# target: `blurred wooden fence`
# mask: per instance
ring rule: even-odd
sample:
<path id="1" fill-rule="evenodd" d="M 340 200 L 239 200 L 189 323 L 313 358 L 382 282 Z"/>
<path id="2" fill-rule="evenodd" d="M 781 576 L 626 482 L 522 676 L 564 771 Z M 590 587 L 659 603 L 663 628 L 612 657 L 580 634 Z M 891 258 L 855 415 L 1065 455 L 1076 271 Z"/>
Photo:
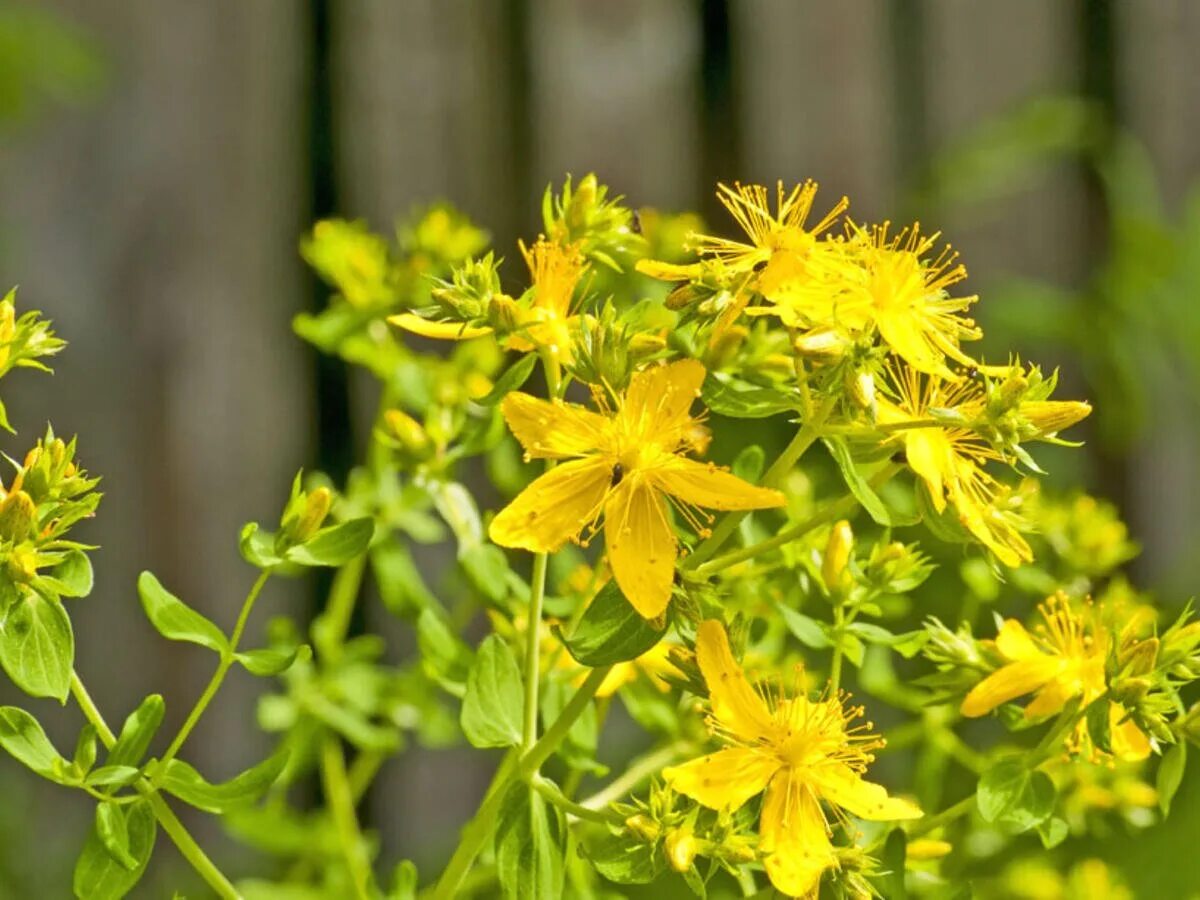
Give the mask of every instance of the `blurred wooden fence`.
<path id="1" fill-rule="evenodd" d="M 540 190 L 565 174 L 593 170 L 636 204 L 713 209 L 711 186 L 719 178 L 820 180 L 828 197 L 847 192 L 861 217 L 887 215 L 920 162 L 988 117 L 1035 93 L 1085 90 L 1107 103 L 1150 147 L 1169 196 L 1180 196 L 1200 164 L 1200 6 L 1188 0 L 1009 0 L 1005 4 L 954 0 L 511 0 L 209 0 L 46 0 L 96 37 L 109 61 L 109 85 L 91 108 L 55 113 L 0 147 L 0 248 L 5 283 L 22 282 L 21 303 L 45 309 L 71 344 L 53 380 L 18 375 L 6 383 L 21 437 L 4 445 L 16 453 L 51 417 L 59 431 L 78 432 L 86 464 L 106 478 L 96 593 L 77 607 L 81 668 L 113 719 L 125 715 L 146 683 L 164 686 L 170 715 L 181 716 L 212 662 L 201 653 L 162 644 L 142 621 L 132 585 L 145 566 L 217 620 L 229 620 L 250 579 L 234 548 L 236 529 L 245 520 L 275 516 L 293 471 L 317 458 L 318 420 L 329 444 L 343 419 L 318 409 L 314 357 L 289 333 L 289 316 L 310 304 L 316 290 L 297 259 L 296 238 L 315 213 L 361 216 L 384 228 L 416 202 L 448 197 L 493 229 L 508 256 L 516 236 L 534 231 Z M 965 222 L 946 222 L 980 286 L 1008 271 L 1076 280 L 1096 250 L 1085 186 L 1076 176 L 1045 181 Z M 1196 492 L 1163 474 L 1195 476 L 1194 438 L 1178 426 L 1134 475 L 1135 518 L 1154 540 L 1174 540 L 1170 525 L 1189 520 Z M 435 813 L 443 824 L 460 821 L 471 801 L 430 783 L 420 757 L 400 763 L 374 819 L 390 841 Z M 195 741 L 196 762 L 218 776 L 246 760 L 255 729 L 248 692 L 205 721 Z M 67 844 L 47 793 L 37 829 Z M 308 604 L 304 587 L 278 590 L 268 603 Z"/>

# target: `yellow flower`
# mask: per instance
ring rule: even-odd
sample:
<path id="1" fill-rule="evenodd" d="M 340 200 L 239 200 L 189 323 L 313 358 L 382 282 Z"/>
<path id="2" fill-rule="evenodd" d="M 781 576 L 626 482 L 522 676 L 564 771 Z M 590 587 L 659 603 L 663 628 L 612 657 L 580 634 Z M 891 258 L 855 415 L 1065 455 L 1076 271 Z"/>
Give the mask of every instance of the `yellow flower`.
<path id="1" fill-rule="evenodd" d="M 818 187 L 814 181 L 806 181 L 785 194 L 782 181 L 777 183 L 775 213 L 771 214 L 768 188 L 757 185 L 718 185 L 717 197 L 749 238 L 749 243 L 708 235 L 694 235 L 693 242 L 700 256 L 716 262 L 718 270 L 729 280 L 736 282 L 734 302 L 723 311 L 716 328 L 718 334 L 729 327 L 745 307 L 753 290 L 772 300 L 790 286 L 809 277 L 808 260 L 820 244 L 818 239 L 849 206 L 845 196 L 819 221 L 809 229 L 805 227 Z M 636 265 L 639 271 L 652 277 L 673 281 L 690 280 L 701 276 L 706 264 L 678 265 L 644 259 Z"/>
<path id="2" fill-rule="evenodd" d="M 1038 607 L 1044 623 L 1031 634 L 1015 619 L 1004 620 L 995 642 L 996 648 L 1008 663 L 975 686 L 962 701 L 961 712 L 966 717 L 981 717 L 1004 703 L 1033 692 L 1035 698 L 1025 707 L 1024 716 L 1030 720 L 1058 714 L 1070 700 L 1078 698 L 1085 707 L 1106 693 L 1105 663 L 1111 644 L 1111 636 L 1094 614 L 1090 605 L 1081 612 L 1073 611 L 1065 594 L 1058 593 Z M 1126 761 L 1145 759 L 1151 751 L 1150 741 L 1119 703 L 1109 705 L 1110 742 L 1113 756 Z M 1077 752 L 1090 744 L 1085 723 L 1081 722 L 1068 747 Z"/>
<path id="3" fill-rule="evenodd" d="M 948 245 L 932 259 L 924 258 L 937 243 L 940 233 L 922 235 L 917 224 L 891 236 L 886 223 L 869 229 L 853 229 L 845 253 L 822 255 L 815 264 L 829 266 L 839 288 L 832 301 L 832 319 L 854 331 L 864 331 L 873 324 L 892 351 L 916 370 L 948 378 L 955 378 L 946 365 L 946 356 L 970 367 L 973 360 L 959 349 L 959 341 L 977 340 L 982 334 L 971 319 L 960 316 L 977 300 L 976 296 L 950 297 L 946 290 L 967 277 L 967 270 Z"/>
<path id="4" fill-rule="evenodd" d="M 815 896 L 823 871 L 837 864 L 822 802 L 840 819 L 848 814 L 873 821 L 920 818 L 921 810 L 905 800 L 890 797 L 882 786 L 864 780 L 863 774 L 883 741 L 869 731 L 870 725 L 849 726 L 863 709 L 845 707 L 843 695 L 811 700 L 800 690 L 792 696 L 753 687 L 733 657 L 723 624 L 709 619 L 697 630 L 696 659 L 710 691 L 712 729 L 730 746 L 704 757 L 663 771 L 664 778 L 675 789 L 711 809 L 735 811 L 758 793 L 766 792 L 760 816 L 760 848 L 771 883 L 783 893 L 795 896 Z"/>
<path id="5" fill-rule="evenodd" d="M 685 360 L 636 372 L 615 410 L 608 410 L 597 393 L 602 412 L 594 412 L 574 404 L 544 400 L 522 393 L 510 393 L 501 404 L 502 414 L 529 458 L 568 460 L 536 479 L 493 519 L 488 533 L 497 545 L 551 553 L 570 540 L 580 540 L 584 530 L 594 534 L 603 515 L 608 563 L 618 584 L 630 603 L 646 618 L 658 617 L 668 605 L 678 548 L 666 501 L 669 497 L 690 525 L 703 534 L 711 518 L 695 509 L 742 510 L 781 506 L 785 500 L 780 492 L 754 486 L 711 463 L 702 463 L 682 455 L 703 445 L 702 435 L 689 411 L 706 374 L 702 363 Z"/>
<path id="6" fill-rule="evenodd" d="M 994 553 L 997 558 L 1012 568 L 1032 559 L 1032 551 L 1016 527 L 1016 518 L 1001 502 L 1012 497 L 1011 491 L 986 471 L 984 464 L 1002 458 L 979 434 L 968 428 L 932 424 L 931 411 L 978 406 L 982 401 L 977 383 L 969 380 L 951 382 L 934 375 L 923 375 L 915 369 L 902 365 L 892 365 L 888 380 L 893 399 L 879 399 L 877 420 L 880 424 L 898 426 L 912 422 L 914 427 L 898 429 L 895 440 L 903 445 L 908 465 L 924 484 L 934 509 L 941 513 L 952 502 L 964 528 Z"/>
<path id="7" fill-rule="evenodd" d="M 557 243 L 541 238 L 530 248 L 521 242 L 520 248 L 530 272 L 532 283 L 532 299 L 527 305 L 502 294 L 492 296 L 491 305 L 503 310 L 506 326 L 500 330 L 510 332 L 505 341 L 507 348 L 522 351 L 543 348 L 566 364 L 572 360 L 573 329 L 579 318 L 570 311 L 575 290 L 586 268 L 585 260 L 577 245 Z M 490 326 L 473 326 L 457 321 L 433 321 L 411 312 L 389 317 L 390 322 L 421 336 L 438 339 L 463 340 L 491 334 L 494 329 Z"/>

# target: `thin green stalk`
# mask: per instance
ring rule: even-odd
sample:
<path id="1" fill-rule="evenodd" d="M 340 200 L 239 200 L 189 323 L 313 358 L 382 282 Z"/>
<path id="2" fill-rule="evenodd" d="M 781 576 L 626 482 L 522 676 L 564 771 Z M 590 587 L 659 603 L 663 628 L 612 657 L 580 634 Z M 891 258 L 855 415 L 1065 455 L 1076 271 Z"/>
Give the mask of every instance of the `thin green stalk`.
<path id="1" fill-rule="evenodd" d="M 685 742 L 677 742 L 658 749 L 634 761 L 621 775 L 589 797 L 581 801 L 581 805 L 591 809 L 601 809 L 624 797 L 636 788 L 646 779 L 687 755 L 692 746 Z"/>
<path id="2" fill-rule="evenodd" d="M 364 842 L 357 818 L 354 799 L 339 738 L 327 732 L 322 741 L 320 770 L 325 794 L 357 899 L 370 900 L 373 877 L 369 861 L 364 852 Z"/>
<path id="3" fill-rule="evenodd" d="M 836 696 L 840 688 L 843 654 L 843 638 L 845 626 L 845 616 L 844 609 L 840 597 L 833 609 L 833 632 L 834 642 L 830 667 L 829 686 L 830 694 Z"/>
<path id="4" fill-rule="evenodd" d="M 160 763 L 160 772 L 177 755 L 213 698 L 220 688 L 229 670 L 235 661 L 235 654 L 244 632 L 253 607 L 270 575 L 270 571 L 262 571 L 256 579 L 244 601 L 227 649 L 222 655 L 216 671 L 189 714 L 184 723 L 164 754 Z"/>
<path id="5" fill-rule="evenodd" d="M 365 572 L 367 555 L 363 553 L 339 567 L 332 581 L 326 603 L 321 615 L 321 626 L 319 630 L 320 648 L 325 656 L 337 656 L 348 632 Z"/>
<path id="6" fill-rule="evenodd" d="M 619 824 L 623 822 L 623 817 L 616 813 L 593 809 L 571 800 L 554 784 L 540 776 L 535 776 L 532 781 L 532 787 L 547 800 L 570 816 L 603 824 Z"/>
<path id="7" fill-rule="evenodd" d="M 907 838 L 912 839 L 924 835 L 953 821 L 972 811 L 976 804 L 976 794 L 972 794 L 936 815 L 925 817 L 914 821 L 913 825 L 906 830 Z"/>
<path id="8" fill-rule="evenodd" d="M 140 779 L 134 786 L 140 795 L 146 799 L 155 817 L 184 857 L 206 883 L 223 900 L 241 900 L 241 895 L 230 881 L 216 866 L 197 843 L 165 801 L 145 779 Z M 87 720 L 92 724 L 105 747 L 111 749 L 116 742 L 116 736 L 109 727 L 77 673 L 72 671 L 70 691 Z"/>
<path id="9" fill-rule="evenodd" d="M 522 738 L 522 748 L 527 750 L 533 746 L 537 740 L 541 646 L 541 626 L 548 562 L 548 554 L 539 552 L 534 557 L 526 634 L 523 680 L 524 686 L 524 712 Z"/>
<path id="10" fill-rule="evenodd" d="M 477 856 L 491 837 L 508 786 L 516 780 L 529 781 L 537 773 L 542 763 L 556 750 L 574 723 L 589 705 L 611 668 L 607 666 L 591 671 L 555 721 L 532 748 L 519 757 L 509 754 L 499 768 L 488 792 L 473 818 L 465 827 L 459 844 L 433 890 L 433 900 L 451 900 L 457 896 L 459 888 Z"/>
<path id="11" fill-rule="evenodd" d="M 821 435 L 824 423 L 832 409 L 836 395 L 831 395 L 816 412 L 811 419 L 801 427 L 764 475 L 761 481 L 762 487 L 775 488 L 792 469 L 804 454 Z M 696 568 L 711 557 L 732 535 L 749 511 L 728 512 L 712 532 L 682 563 L 682 568 L 685 572 Z"/>

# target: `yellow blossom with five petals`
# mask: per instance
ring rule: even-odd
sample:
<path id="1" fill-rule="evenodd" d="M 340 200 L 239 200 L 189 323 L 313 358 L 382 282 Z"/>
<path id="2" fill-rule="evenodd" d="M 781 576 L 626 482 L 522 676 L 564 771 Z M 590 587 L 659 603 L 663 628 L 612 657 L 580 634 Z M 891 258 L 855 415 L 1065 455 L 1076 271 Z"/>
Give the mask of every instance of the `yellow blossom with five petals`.
<path id="1" fill-rule="evenodd" d="M 1087 606 L 1081 611 L 1073 610 L 1067 597 L 1061 593 L 1048 598 L 1038 609 L 1044 623 L 1031 634 L 1017 619 L 1004 620 L 995 641 L 996 649 L 1009 662 L 974 687 L 963 700 L 960 712 L 967 717 L 982 717 L 1004 703 L 1033 692 L 1035 698 L 1024 708 L 1025 719 L 1037 719 L 1056 714 L 1077 697 L 1085 707 L 1107 692 L 1105 665 L 1112 637 Z M 1109 707 L 1110 742 L 1113 754 L 1123 760 L 1145 759 L 1151 751 L 1150 741 L 1119 703 L 1112 702 Z M 1080 733 L 1074 741 L 1082 746 L 1084 736 Z"/>
<path id="2" fill-rule="evenodd" d="M 824 806 L 841 820 L 851 815 L 870 820 L 889 821 L 921 817 L 922 811 L 909 801 L 889 796 L 885 788 L 862 777 L 883 741 L 870 731 L 870 725 L 850 726 L 863 712 L 861 708 L 846 708 L 844 694 L 811 701 L 802 689 L 790 696 L 752 686 L 733 656 L 723 624 L 710 619 L 699 626 L 696 642 L 696 660 L 710 692 L 712 729 L 730 746 L 709 755 L 663 771 L 664 778 L 675 790 L 712 809 L 733 811 L 765 791 L 760 817 L 760 849 L 769 878 L 778 891 L 794 896 L 816 896 L 823 871 L 837 865 Z"/>
<path id="3" fill-rule="evenodd" d="M 575 404 L 543 400 L 517 391 L 506 396 L 500 407 L 507 423 L 530 459 L 565 460 L 535 480 L 492 520 L 488 534 L 497 545 L 551 553 L 568 541 L 584 539 L 585 531 L 595 532 L 603 516 L 607 559 L 615 580 L 630 603 L 646 618 L 659 617 L 669 603 L 678 547 L 668 508 L 668 499 L 699 534 L 706 533 L 709 517 L 696 509 L 743 510 L 783 506 L 785 499 L 781 492 L 751 485 L 721 467 L 689 458 L 684 454 L 701 448 L 707 437 L 690 410 L 705 376 L 704 365 L 694 360 L 684 360 L 634 373 L 627 390 L 611 410 L 597 392 L 598 413 Z"/>

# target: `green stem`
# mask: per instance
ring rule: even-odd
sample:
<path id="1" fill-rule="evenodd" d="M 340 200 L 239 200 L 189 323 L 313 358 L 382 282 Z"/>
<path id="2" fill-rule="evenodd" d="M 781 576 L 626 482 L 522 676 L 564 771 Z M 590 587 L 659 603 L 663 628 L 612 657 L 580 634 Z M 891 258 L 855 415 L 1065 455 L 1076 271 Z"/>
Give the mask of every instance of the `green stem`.
<path id="1" fill-rule="evenodd" d="M 364 841 L 359 826 L 355 809 L 355 802 L 347 773 L 343 752 L 338 738 L 328 732 L 322 740 L 320 768 L 324 790 L 356 896 L 360 900 L 370 900 L 372 876 L 369 861 L 364 851 Z"/>
<path id="2" fill-rule="evenodd" d="M 821 435 L 824 424 L 836 400 L 836 395 L 831 394 L 809 421 L 801 427 L 764 475 L 760 486 L 775 488 L 793 468 L 802 456 Z M 685 571 L 695 569 L 712 556 L 732 535 L 749 511 L 735 511 L 726 514 L 709 536 L 684 560 L 681 567 Z"/>
<path id="3" fill-rule="evenodd" d="M 972 794 L 938 814 L 916 820 L 913 826 L 906 830 L 907 838 L 912 839 L 924 835 L 953 821 L 972 811 L 976 804 L 976 794 Z"/>
<path id="4" fill-rule="evenodd" d="M 834 609 L 833 635 L 834 639 L 830 669 L 829 682 L 830 694 L 836 696 L 840 688 L 843 655 L 842 642 L 844 627 L 843 607 L 839 603 Z"/>
<path id="5" fill-rule="evenodd" d="M 146 799 L 156 818 L 186 860 L 222 900 L 241 900 L 241 894 L 204 852 L 165 801 L 145 779 L 140 779 L 135 785 L 136 791 Z M 104 746 L 111 749 L 116 742 L 116 736 L 109 727 L 77 673 L 73 671 L 71 677 L 71 693 L 86 718 L 95 728 Z"/>
<path id="6" fill-rule="evenodd" d="M 539 552 L 534 557 L 526 634 L 526 642 L 524 662 L 524 715 L 521 748 L 528 750 L 537 742 L 541 645 L 541 626 L 548 562 L 548 554 Z"/>
<path id="7" fill-rule="evenodd" d="M 592 809 L 601 809 L 624 797 L 639 786 L 644 780 L 657 773 L 666 766 L 684 757 L 692 749 L 690 744 L 683 742 L 677 742 L 658 749 L 636 760 L 618 777 L 591 796 L 581 801 L 582 806 Z"/>
<path id="8" fill-rule="evenodd" d="M 508 786 L 516 780 L 530 781 L 537 773 L 542 763 L 556 750 L 574 723 L 589 705 L 611 668 L 607 666 L 592 670 L 554 722 L 532 748 L 519 757 L 509 754 L 499 769 L 486 796 L 475 815 L 463 830 L 460 842 L 440 878 L 432 894 L 433 900 L 451 900 L 455 897 L 474 860 L 492 834 Z"/>
<path id="9" fill-rule="evenodd" d="M 319 639 L 321 651 L 324 657 L 337 658 L 349 629 L 365 570 L 367 555 L 364 553 L 341 566 L 334 575 L 325 607 L 320 616 L 321 625 L 314 633 L 314 640 Z"/>
<path id="10" fill-rule="evenodd" d="M 222 684 L 229 670 L 235 661 L 235 654 L 246 627 L 249 617 L 257 599 L 270 576 L 270 571 L 262 571 L 256 579 L 244 601 L 227 648 L 221 657 L 217 669 L 160 761 L 159 771 L 163 771 L 168 763 L 177 755 Z"/>
<path id="11" fill-rule="evenodd" d="M 539 776 L 535 776 L 532 781 L 532 787 L 547 800 L 567 814 L 575 817 L 603 824 L 619 824 L 623 823 L 623 817 L 616 813 L 593 809 L 571 800 L 552 782 Z"/>
<path id="12" fill-rule="evenodd" d="M 691 574 L 696 578 L 703 579 L 741 562 L 757 557 L 795 541 L 817 528 L 832 521 L 849 516 L 858 508 L 858 500 L 852 495 L 848 495 L 824 506 L 808 518 L 785 529 L 773 537 L 752 545 L 734 550 L 694 567 Z M 872 476 L 868 483 L 871 487 L 876 489 L 885 483 L 902 468 L 895 464 L 889 464 Z"/>

